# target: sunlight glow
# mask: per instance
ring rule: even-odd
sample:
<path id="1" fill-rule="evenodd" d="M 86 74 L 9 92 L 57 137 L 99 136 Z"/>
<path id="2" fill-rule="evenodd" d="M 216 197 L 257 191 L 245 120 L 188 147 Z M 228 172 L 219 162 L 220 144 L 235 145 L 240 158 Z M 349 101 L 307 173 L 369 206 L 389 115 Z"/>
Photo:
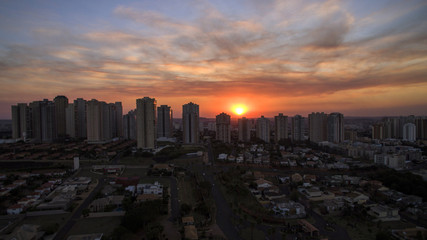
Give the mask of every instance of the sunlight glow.
<path id="1" fill-rule="evenodd" d="M 240 105 L 234 105 L 232 108 L 232 110 L 235 114 L 240 115 L 244 114 L 247 110 L 247 107 L 243 105 L 239 104 Z"/>

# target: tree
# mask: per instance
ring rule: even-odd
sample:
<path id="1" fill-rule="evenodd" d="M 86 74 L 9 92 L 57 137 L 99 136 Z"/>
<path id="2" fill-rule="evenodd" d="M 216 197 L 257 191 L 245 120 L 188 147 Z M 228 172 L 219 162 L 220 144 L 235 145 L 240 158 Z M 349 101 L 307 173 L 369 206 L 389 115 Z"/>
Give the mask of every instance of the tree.
<path id="1" fill-rule="evenodd" d="M 187 215 L 191 212 L 192 208 L 193 207 L 189 204 L 183 203 L 182 205 L 181 203 L 180 212 L 181 210 L 181 215 Z"/>
<path id="2" fill-rule="evenodd" d="M 292 190 L 292 191 L 290 195 L 290 198 L 291 200 L 296 202 L 297 201 L 299 200 L 299 195 L 297 190 L 296 189 Z"/>
<path id="3" fill-rule="evenodd" d="M 82 214 L 84 217 L 88 217 L 90 212 L 91 211 L 87 208 L 86 208 L 82 210 Z"/>

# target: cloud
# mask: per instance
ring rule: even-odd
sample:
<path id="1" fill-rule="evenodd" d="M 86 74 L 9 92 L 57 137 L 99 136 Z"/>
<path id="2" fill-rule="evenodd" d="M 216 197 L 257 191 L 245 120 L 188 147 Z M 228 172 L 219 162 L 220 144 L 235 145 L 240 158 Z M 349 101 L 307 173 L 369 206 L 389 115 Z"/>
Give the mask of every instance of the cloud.
<path id="1" fill-rule="evenodd" d="M 139 97 L 145 95 L 168 98 L 173 97 L 181 99 L 188 97 L 199 98 L 211 97 L 217 99 L 226 96 L 239 95 L 278 99 L 284 96 L 297 99 L 325 97 L 338 95 L 343 98 L 339 93 L 366 89 L 400 87 L 407 89 L 414 84 L 425 84 L 427 73 L 427 17 L 422 14 L 426 8 L 398 6 L 405 12 L 392 17 L 386 11 L 401 13 L 395 6 L 360 16 L 341 1 L 329 1 L 305 3 L 298 1 L 269 1 L 259 6 L 259 1 L 254 1 L 245 7 L 252 10 L 245 14 L 230 14 L 229 10 L 207 2 L 195 1 L 194 5 L 187 6 L 196 12 L 190 16 L 171 15 L 153 9 L 124 6 L 118 6 L 112 10 L 112 21 L 118 20 L 127 27 L 119 28 L 114 25 L 77 31 L 66 25 L 36 26 L 31 34 L 36 41 L 29 43 L 11 43 L 0 40 L 0 79 L 2 87 L 0 100 L 13 99 L 18 102 L 18 97 L 30 88 L 33 96 L 43 96 L 47 94 L 65 94 L 69 91 L 83 95 Z M 333 101 L 337 105 L 345 99 Z"/>

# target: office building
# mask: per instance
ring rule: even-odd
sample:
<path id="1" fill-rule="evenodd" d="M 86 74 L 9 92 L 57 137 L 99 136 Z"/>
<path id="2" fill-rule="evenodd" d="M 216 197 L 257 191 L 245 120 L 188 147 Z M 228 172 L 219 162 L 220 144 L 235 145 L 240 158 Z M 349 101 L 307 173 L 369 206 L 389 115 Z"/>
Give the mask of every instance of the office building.
<path id="1" fill-rule="evenodd" d="M 263 116 L 260 117 L 262 118 L 258 118 L 256 122 L 256 137 L 260 139 L 267 143 L 271 142 L 270 141 L 270 120 L 266 118 Z"/>
<path id="2" fill-rule="evenodd" d="M 274 118 L 275 122 L 275 137 L 276 143 L 280 141 L 280 140 L 287 139 L 288 137 L 288 117 L 283 115 L 282 113 L 278 113 L 280 114 Z"/>
<path id="3" fill-rule="evenodd" d="M 172 138 L 173 134 L 173 113 L 170 106 L 164 105 L 162 105 L 157 108 L 157 138 Z"/>
<path id="4" fill-rule="evenodd" d="M 230 119 L 231 119 L 230 115 L 227 114 L 223 112 L 223 113 L 220 114 L 216 116 L 216 139 L 225 143 L 230 143 L 231 141 L 231 128 Z"/>
<path id="5" fill-rule="evenodd" d="M 183 140 L 184 144 L 195 144 L 199 143 L 199 105 L 198 105 L 191 102 L 183 105 L 183 110 L 182 114 L 183 114 L 182 120 L 183 126 Z"/>
<path id="6" fill-rule="evenodd" d="M 136 100 L 136 119 L 137 141 L 137 148 L 142 149 L 154 149 L 156 144 L 156 140 L 157 136 L 156 131 L 156 107 L 157 103 L 154 98 L 144 97 Z"/>

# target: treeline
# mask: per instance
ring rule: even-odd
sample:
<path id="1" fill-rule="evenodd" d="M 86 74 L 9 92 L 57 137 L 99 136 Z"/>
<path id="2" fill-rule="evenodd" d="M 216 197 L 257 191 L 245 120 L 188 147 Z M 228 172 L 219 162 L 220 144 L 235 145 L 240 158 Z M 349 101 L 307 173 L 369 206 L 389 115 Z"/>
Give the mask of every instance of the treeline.
<path id="1" fill-rule="evenodd" d="M 422 197 L 423 201 L 427 201 L 427 182 L 424 181 L 421 176 L 413 174 L 409 172 L 400 172 L 391 169 L 386 171 L 382 171 L 372 176 L 372 178 L 383 182 L 384 185 L 390 188 L 398 191 L 408 195 L 414 195 Z"/>

